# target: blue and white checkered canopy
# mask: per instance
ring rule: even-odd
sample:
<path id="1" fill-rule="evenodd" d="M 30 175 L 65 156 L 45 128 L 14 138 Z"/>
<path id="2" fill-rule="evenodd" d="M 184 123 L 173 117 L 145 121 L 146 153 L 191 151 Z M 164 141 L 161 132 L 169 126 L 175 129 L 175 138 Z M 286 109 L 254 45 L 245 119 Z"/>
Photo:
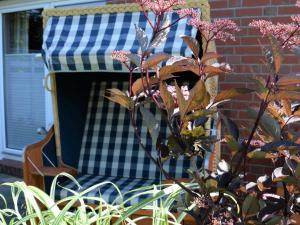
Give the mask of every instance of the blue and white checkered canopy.
<path id="1" fill-rule="evenodd" d="M 111 56 L 112 50 L 123 50 L 135 53 L 139 53 L 139 45 L 136 39 L 135 24 L 145 30 L 149 39 L 151 38 L 152 30 L 149 24 L 146 20 L 142 12 L 125 12 L 123 13 L 116 13 L 72 16 L 57 16 L 49 17 L 44 33 L 44 40 L 42 50 L 42 54 L 46 64 L 50 72 L 88 72 L 105 71 L 110 72 L 114 71 L 118 72 L 127 71 L 124 66 L 117 62 L 112 60 Z M 176 56 L 180 55 L 185 56 L 190 56 L 191 52 L 179 36 L 182 35 L 196 36 L 196 30 L 191 26 L 187 25 L 187 19 L 183 19 L 171 28 L 166 41 L 161 45 L 155 49 L 155 52 L 164 52 Z M 177 13 L 169 13 L 169 18 L 171 22 L 178 19 Z M 154 14 L 149 13 L 150 20 L 154 21 Z"/>

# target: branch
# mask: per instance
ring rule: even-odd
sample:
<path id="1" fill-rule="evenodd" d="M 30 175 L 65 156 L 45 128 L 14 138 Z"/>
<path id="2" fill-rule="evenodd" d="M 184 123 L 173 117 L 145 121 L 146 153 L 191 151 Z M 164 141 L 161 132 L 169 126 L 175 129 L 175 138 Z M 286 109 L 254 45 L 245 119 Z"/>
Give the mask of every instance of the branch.
<path id="1" fill-rule="evenodd" d="M 134 129 L 136 137 L 138 138 L 139 144 L 145 152 L 147 156 L 161 171 L 167 179 L 171 180 L 174 182 L 184 190 L 188 193 L 195 197 L 198 195 L 192 190 L 186 187 L 182 184 L 175 178 L 172 177 L 149 152 L 146 148 L 142 141 L 142 140 L 138 132 L 138 129 L 135 122 L 134 117 L 135 119 L 134 114 L 132 110 L 129 110 L 131 123 Z"/>

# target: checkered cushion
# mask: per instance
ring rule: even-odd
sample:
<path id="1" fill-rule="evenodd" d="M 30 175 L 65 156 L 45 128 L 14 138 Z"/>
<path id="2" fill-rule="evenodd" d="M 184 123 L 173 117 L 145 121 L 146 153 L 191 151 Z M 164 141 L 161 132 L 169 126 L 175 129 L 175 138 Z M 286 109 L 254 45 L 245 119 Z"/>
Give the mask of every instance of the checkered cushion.
<path id="1" fill-rule="evenodd" d="M 145 187 L 155 184 L 159 184 L 159 181 L 155 180 L 136 179 L 128 178 L 112 177 L 91 175 L 85 174 L 87 175 L 81 175 L 77 177 L 77 181 L 80 183 L 81 187 L 79 190 L 78 187 L 75 183 L 69 180 L 63 183 L 57 187 L 56 195 L 56 199 L 61 199 L 72 195 L 72 193 L 64 188 L 70 189 L 76 191 L 81 192 L 94 185 L 100 184 L 100 183 L 109 181 L 115 184 L 121 191 L 124 199 L 121 199 L 119 194 L 116 189 L 113 185 L 108 183 L 94 189 L 90 192 L 89 192 L 84 196 L 93 197 L 99 197 L 103 198 L 106 202 L 111 203 L 115 202 L 117 204 L 121 204 L 125 200 L 129 199 L 134 194 L 141 193 L 139 192 L 133 192 L 127 193 L 130 191 L 134 190 L 138 188 Z M 150 196 L 147 195 L 141 195 L 138 197 L 134 198 L 127 202 L 126 206 L 135 204 Z M 99 204 L 99 202 L 91 199 L 86 199 L 85 202 L 91 204 Z"/>
<path id="2" fill-rule="evenodd" d="M 126 200 L 132 194 L 125 194 L 128 191 L 154 184 L 159 184 L 163 177 L 157 167 L 149 160 L 144 151 L 140 146 L 130 123 L 129 114 L 126 109 L 104 98 L 106 89 L 117 88 L 121 90 L 128 90 L 128 82 L 109 82 L 103 81 L 92 83 L 91 87 L 84 133 L 81 149 L 78 169 L 79 175 L 77 179 L 82 186 L 81 191 L 96 184 L 106 181 L 110 181 L 117 185 L 123 195 L 124 194 Z M 188 159 L 178 158 L 180 159 L 172 159 L 164 163 L 165 170 L 169 172 L 171 176 L 179 178 L 188 178 L 187 169 L 191 167 Z M 111 204 L 118 196 L 118 193 L 110 183 L 87 194 L 88 196 L 99 197 L 101 192 L 102 198 Z M 137 125 L 141 130 L 140 135 L 148 151 L 155 157 L 156 151 L 153 146 L 151 138 L 147 132 L 147 128 L 143 121 L 140 112 L 137 115 Z M 153 107 L 148 108 L 160 122 L 162 138 L 166 137 L 167 133 L 167 128 L 158 111 Z M 66 197 L 71 193 L 58 186 L 56 198 L 59 199 Z M 66 181 L 60 185 L 73 190 L 77 189 L 76 183 L 70 181 Z M 126 205 L 131 205 L 136 203 L 149 196 L 142 195 L 138 198 L 130 200 Z M 98 203 L 91 200 L 87 200 L 88 203 Z M 123 202 L 120 198 L 118 203 Z"/>
<path id="3" fill-rule="evenodd" d="M 159 170 L 154 163 L 152 163 L 140 146 L 130 123 L 129 114 L 126 109 L 104 98 L 105 90 L 111 88 L 117 88 L 123 90 L 128 90 L 128 82 L 106 82 L 101 82 L 92 84 L 85 128 L 80 155 L 78 170 L 80 174 L 88 174 L 112 177 L 118 177 L 148 179 L 160 179 L 161 175 Z M 171 159 L 164 164 L 164 168 L 173 176 L 180 178 L 185 178 L 190 177 L 186 171 L 190 166 L 190 161 L 182 159 Z M 138 112 L 137 120 L 137 124 L 141 129 L 140 135 L 146 147 L 147 151 L 151 152 L 155 158 L 156 151 L 152 145 L 152 140 L 147 132 L 147 128 L 142 119 L 142 117 Z M 161 117 L 160 113 L 155 111 L 155 107 L 149 108 L 159 122 L 161 120 L 161 126 L 162 136 L 166 136 L 167 128 Z"/>

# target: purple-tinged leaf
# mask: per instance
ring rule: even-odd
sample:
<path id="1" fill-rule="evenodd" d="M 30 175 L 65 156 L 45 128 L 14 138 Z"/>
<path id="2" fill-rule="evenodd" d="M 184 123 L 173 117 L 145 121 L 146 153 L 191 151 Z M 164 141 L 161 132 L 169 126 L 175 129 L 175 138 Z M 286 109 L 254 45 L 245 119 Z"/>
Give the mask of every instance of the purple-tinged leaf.
<path id="1" fill-rule="evenodd" d="M 142 52 L 145 52 L 148 46 L 148 38 L 146 33 L 143 29 L 139 27 L 135 24 L 136 36 L 137 39 L 141 47 Z"/>
<path id="2" fill-rule="evenodd" d="M 234 98 L 235 97 L 253 92 L 253 90 L 246 88 L 233 88 L 225 90 L 222 91 L 215 97 L 214 102 L 215 103 L 230 99 Z"/>
<path id="3" fill-rule="evenodd" d="M 192 51 L 194 56 L 196 57 L 194 58 L 198 58 L 199 56 L 200 45 L 199 44 L 197 40 L 197 39 L 194 38 L 189 36 L 183 35 L 181 37 L 187 45 Z"/>
<path id="4" fill-rule="evenodd" d="M 160 63 L 164 61 L 165 61 L 171 57 L 171 55 L 161 52 L 160 53 L 156 53 L 152 55 L 145 61 L 144 68 L 151 68 L 155 67 Z"/>
<path id="5" fill-rule="evenodd" d="M 160 95 L 163 101 L 167 111 L 170 117 L 173 114 L 175 106 L 174 100 L 172 96 L 169 91 L 168 91 L 166 86 L 164 82 L 160 82 Z"/>
<path id="6" fill-rule="evenodd" d="M 147 83 L 146 78 L 139 78 L 133 83 L 132 88 L 132 90 L 134 94 L 134 95 L 138 95 L 140 93 L 144 91 L 144 87 L 147 91 Z M 159 83 L 159 79 L 156 77 L 150 77 L 149 80 L 149 86 L 152 87 L 152 85 L 155 85 Z"/>

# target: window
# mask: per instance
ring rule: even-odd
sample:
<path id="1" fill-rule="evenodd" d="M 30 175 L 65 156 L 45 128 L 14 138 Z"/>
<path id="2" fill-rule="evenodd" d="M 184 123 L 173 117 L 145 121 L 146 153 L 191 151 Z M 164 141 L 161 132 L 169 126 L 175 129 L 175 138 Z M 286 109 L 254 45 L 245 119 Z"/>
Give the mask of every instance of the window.
<path id="1" fill-rule="evenodd" d="M 4 54 L 3 58 L 4 64 L 4 92 L 5 132 L 5 140 L 6 148 L 20 151 L 27 145 L 36 142 L 42 138 L 36 131 L 38 127 L 45 127 L 45 92 L 42 83 L 44 76 L 44 65 L 41 58 L 36 55 L 40 53 L 42 42 L 42 17 L 41 15 L 42 9 L 37 9 L 3 14 Z"/>
<path id="2" fill-rule="evenodd" d="M 75 8 L 86 7 L 101 6 L 106 4 L 106 0 L 99 0 L 95 2 L 94 2 L 77 3 L 77 4 L 61 5 L 57 6 L 57 8 Z"/>

